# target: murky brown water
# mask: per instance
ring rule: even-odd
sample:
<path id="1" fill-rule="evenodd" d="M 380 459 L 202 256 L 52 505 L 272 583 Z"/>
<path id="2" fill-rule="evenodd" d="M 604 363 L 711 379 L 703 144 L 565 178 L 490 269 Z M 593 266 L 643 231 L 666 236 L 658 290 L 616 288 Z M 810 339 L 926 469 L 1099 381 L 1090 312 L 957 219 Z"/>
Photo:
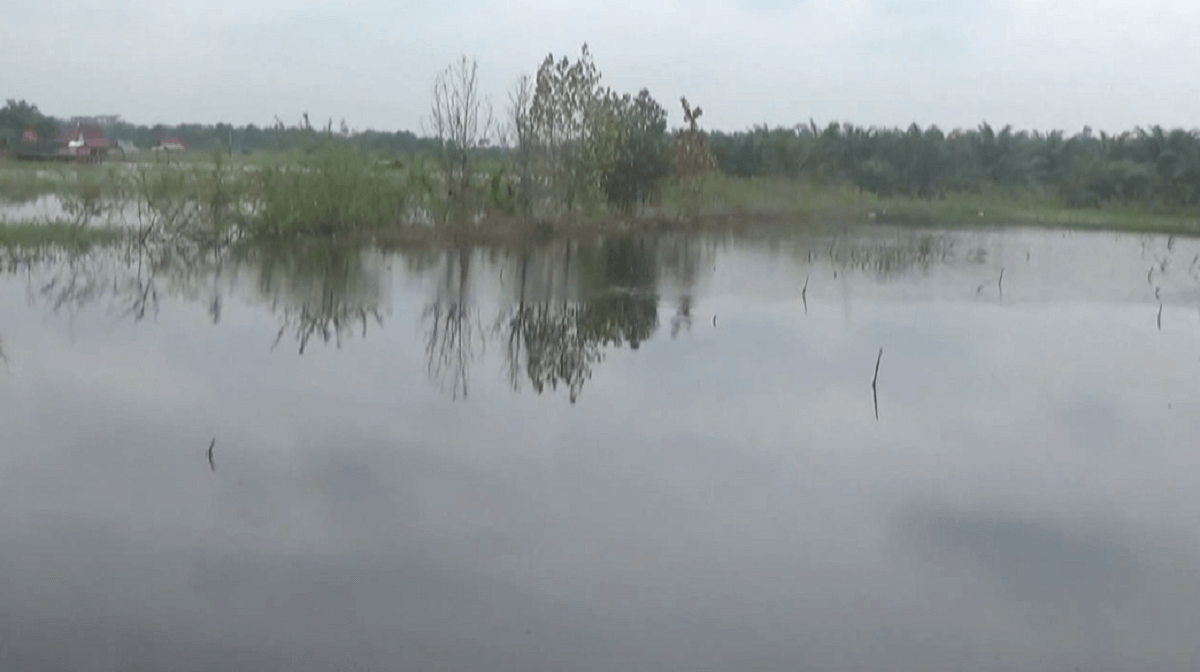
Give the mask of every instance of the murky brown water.
<path id="1" fill-rule="evenodd" d="M 404 253 L 261 249 L 213 256 L 177 250 L 12 262 L 0 286 L 0 604 L 0 668 L 52 670 L 1057 670 L 1187 670 L 1200 666 L 1200 494 L 1200 240 L 1018 230 L 993 232 L 881 228 L 559 245 L 525 251 L 445 250 Z M 876 409 L 870 383 L 881 347 Z"/>

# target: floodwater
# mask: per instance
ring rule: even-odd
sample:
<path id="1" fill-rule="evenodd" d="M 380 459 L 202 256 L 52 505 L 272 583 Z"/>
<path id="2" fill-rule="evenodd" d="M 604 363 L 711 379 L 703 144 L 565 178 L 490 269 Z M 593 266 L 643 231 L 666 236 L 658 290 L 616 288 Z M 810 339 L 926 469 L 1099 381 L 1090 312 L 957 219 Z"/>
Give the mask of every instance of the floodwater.
<path id="1" fill-rule="evenodd" d="M 0 668 L 18 670 L 613 670 L 1164 671 L 1200 669 L 1200 240 L 1032 230 L 968 231 L 860 228 L 549 245 L 529 250 L 342 251 L 264 248 L 209 256 L 177 249 L 7 260 L 0 296 Z"/>
<path id="2" fill-rule="evenodd" d="M 85 223 L 95 226 L 109 226 L 127 228 L 136 226 L 139 222 L 136 204 L 128 201 L 106 199 L 94 204 L 92 212 L 84 213 L 82 204 L 73 207 L 59 196 L 52 194 L 44 194 L 25 201 L 0 201 L 0 225 L 11 222 L 21 223 L 34 222 L 74 222 Z"/>
<path id="3" fill-rule="evenodd" d="M 26 201 L 18 202 L 0 201 L 0 222 L 51 221 L 70 219 L 59 197 L 52 194 L 41 195 Z"/>

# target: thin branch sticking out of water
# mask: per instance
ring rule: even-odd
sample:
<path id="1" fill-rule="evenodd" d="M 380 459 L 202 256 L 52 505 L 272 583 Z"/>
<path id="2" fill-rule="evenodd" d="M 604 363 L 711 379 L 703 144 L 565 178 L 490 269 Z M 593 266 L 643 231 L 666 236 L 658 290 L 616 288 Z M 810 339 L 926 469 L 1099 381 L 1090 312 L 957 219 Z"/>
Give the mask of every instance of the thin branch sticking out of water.
<path id="1" fill-rule="evenodd" d="M 882 356 L 883 348 L 881 347 L 878 354 L 876 365 L 872 382 L 872 388 L 875 416 L 877 422 L 879 418 L 878 408 L 877 383 L 879 369 Z"/>
<path id="2" fill-rule="evenodd" d="M 1162 321 L 1162 317 L 1163 305 L 1161 302 L 1160 304 L 1157 316 L 1157 327 L 1159 331 L 1161 331 Z"/>
<path id="3" fill-rule="evenodd" d="M 872 387 L 875 388 L 876 387 L 879 369 L 882 356 L 883 349 L 881 346 L 877 357 L 877 361 L 872 382 Z"/>
<path id="4" fill-rule="evenodd" d="M 806 294 L 809 281 L 809 275 L 806 274 L 806 277 L 804 285 L 802 289 L 802 300 L 803 302 L 805 315 L 807 315 L 807 303 Z"/>

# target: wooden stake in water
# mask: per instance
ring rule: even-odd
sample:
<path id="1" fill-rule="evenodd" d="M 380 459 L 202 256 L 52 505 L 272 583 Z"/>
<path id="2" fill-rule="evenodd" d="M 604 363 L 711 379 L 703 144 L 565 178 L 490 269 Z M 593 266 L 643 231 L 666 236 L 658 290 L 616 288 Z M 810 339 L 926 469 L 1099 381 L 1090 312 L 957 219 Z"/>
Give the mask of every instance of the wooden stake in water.
<path id="1" fill-rule="evenodd" d="M 879 416 L 878 407 L 877 384 L 878 374 L 883 350 L 881 346 L 878 355 L 874 375 L 872 381 L 872 388 L 875 417 L 878 422 Z"/>

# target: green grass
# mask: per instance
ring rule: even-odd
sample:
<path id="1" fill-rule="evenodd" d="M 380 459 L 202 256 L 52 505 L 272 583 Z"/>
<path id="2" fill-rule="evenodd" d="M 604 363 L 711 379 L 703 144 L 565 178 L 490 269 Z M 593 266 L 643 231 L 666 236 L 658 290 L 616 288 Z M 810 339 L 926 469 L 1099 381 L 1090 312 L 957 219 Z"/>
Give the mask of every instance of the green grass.
<path id="1" fill-rule="evenodd" d="M 127 170 L 122 166 L 110 163 L 102 164 L 86 164 L 8 160 L 0 162 L 0 201 L 19 202 L 33 200 L 40 196 L 51 195 L 92 199 L 103 197 L 119 197 Z"/>
<path id="2" fill-rule="evenodd" d="M 248 157 L 201 150 L 169 155 L 143 152 L 100 165 L 0 161 L 0 200 L 28 200 L 42 194 L 58 194 L 74 225 L 97 221 L 90 213 L 113 203 L 133 204 L 140 220 L 131 224 L 178 234 L 274 238 L 340 235 L 415 235 L 411 220 L 421 210 L 438 220 L 446 210 L 446 190 L 436 173 L 411 157 L 397 162 L 334 142 L 302 150 L 261 152 Z M 508 236 L 535 229 L 567 233 L 674 225 L 692 219 L 683 213 L 698 212 L 697 220 L 708 224 L 769 222 L 781 224 L 874 222 L 921 225 L 1027 225 L 1200 235 L 1200 209 L 1169 209 L 1146 204 L 1130 205 L 1108 204 L 1096 209 L 1073 209 L 1055 194 L 1040 191 L 953 193 L 931 200 L 875 196 L 841 184 L 824 185 L 787 178 L 733 178 L 716 173 L 704 178 L 698 203 L 682 186 L 668 182 L 656 203 L 643 209 L 636 218 L 618 217 L 606 208 L 540 223 L 540 229 L 491 202 L 485 188 L 478 194 L 488 217 L 478 226 L 461 227 L 463 235 L 485 237 L 503 232 Z M 480 171 L 499 169 L 490 163 Z"/>
<path id="3" fill-rule="evenodd" d="M 21 202 L 33 200 L 42 195 L 58 193 L 62 186 L 62 180 L 59 172 L 60 166 L 50 163 L 17 161 L 13 160 L 0 160 L 0 201 Z"/>
<path id="4" fill-rule="evenodd" d="M 1100 208 L 1086 209 L 1069 208 L 1061 198 L 1054 195 L 1030 191 L 1009 194 L 993 192 L 947 194 L 942 199 L 922 200 L 905 197 L 880 197 L 843 185 L 819 185 L 783 178 L 758 178 L 742 179 L 716 175 L 706 179 L 700 209 L 700 219 L 753 220 L 763 218 L 782 221 L 843 223 L 866 222 L 923 225 L 1024 225 L 1200 235 L 1200 209 L 1159 208 L 1148 204 L 1127 205 L 1107 204 Z M 675 186 L 665 190 L 658 212 L 670 215 L 678 213 L 686 196 Z"/>
<path id="5" fill-rule="evenodd" d="M 71 249 L 84 249 L 99 246 L 116 244 L 126 240 L 128 233 L 121 229 L 102 227 L 82 227 L 66 222 L 0 222 L 0 247 L 9 248 L 30 248 L 57 247 Z"/>
<path id="6" fill-rule="evenodd" d="M 336 233 L 397 226 L 402 223 L 410 191 L 405 172 L 389 168 L 368 154 L 349 146 L 331 144 L 298 153 L 291 162 L 264 166 L 250 175 L 247 193 L 252 203 L 253 216 L 246 219 L 249 234 L 271 237 Z"/>

